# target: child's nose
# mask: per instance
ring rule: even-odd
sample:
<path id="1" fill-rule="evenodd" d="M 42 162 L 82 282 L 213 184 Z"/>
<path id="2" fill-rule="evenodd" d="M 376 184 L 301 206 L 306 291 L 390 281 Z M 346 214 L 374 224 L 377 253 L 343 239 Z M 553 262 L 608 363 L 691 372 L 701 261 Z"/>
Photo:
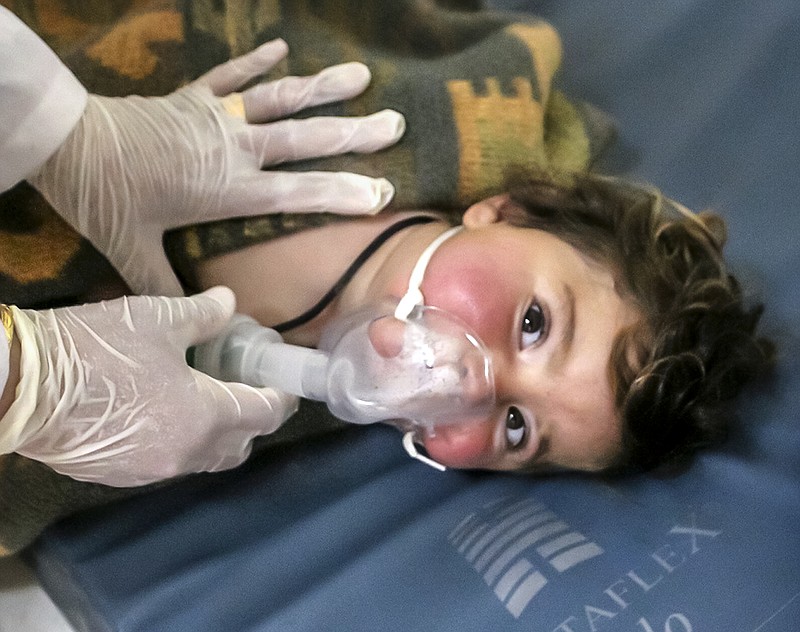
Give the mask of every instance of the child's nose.
<path id="1" fill-rule="evenodd" d="M 494 438 L 496 423 L 491 418 L 480 420 L 470 420 L 460 424 L 456 423 L 436 427 L 424 440 L 425 450 L 431 458 L 449 467 L 462 468 L 475 468 L 489 465 L 494 445 Z"/>
<path id="2" fill-rule="evenodd" d="M 382 358 L 387 359 L 393 358 L 399 355 L 403 349 L 404 341 L 404 334 L 406 326 L 404 322 L 394 318 L 380 318 L 370 323 L 367 330 L 368 336 L 371 344 L 376 353 Z"/>

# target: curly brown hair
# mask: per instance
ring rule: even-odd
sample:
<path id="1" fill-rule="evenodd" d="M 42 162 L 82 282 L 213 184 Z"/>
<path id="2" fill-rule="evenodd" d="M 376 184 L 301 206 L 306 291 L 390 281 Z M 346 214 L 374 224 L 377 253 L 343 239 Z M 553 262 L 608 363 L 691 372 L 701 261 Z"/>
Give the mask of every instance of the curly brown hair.
<path id="1" fill-rule="evenodd" d="M 523 212 L 509 219 L 513 224 L 548 231 L 612 270 L 621 295 L 633 301 L 644 316 L 643 321 L 621 332 L 615 339 L 609 369 L 623 426 L 622 454 L 607 470 L 615 473 L 685 464 L 698 449 L 721 442 L 727 435 L 733 415 L 730 404 L 746 383 L 767 372 L 774 362 L 774 343 L 755 332 L 763 307 L 759 304 L 746 306 L 738 281 L 729 271 L 721 253 L 726 237 L 725 221 L 711 212 L 695 214 L 651 187 L 635 185 L 618 178 L 587 174 L 553 177 L 532 176 L 515 172 L 508 178 L 507 191 Z"/>

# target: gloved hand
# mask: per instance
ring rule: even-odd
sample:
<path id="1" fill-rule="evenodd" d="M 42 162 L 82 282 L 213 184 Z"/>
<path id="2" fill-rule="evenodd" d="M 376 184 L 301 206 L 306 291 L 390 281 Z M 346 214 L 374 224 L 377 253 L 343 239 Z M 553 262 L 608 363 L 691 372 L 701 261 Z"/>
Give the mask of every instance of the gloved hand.
<path id="1" fill-rule="evenodd" d="M 137 486 L 191 472 L 223 470 L 238 465 L 249 455 L 253 437 L 275 431 L 296 408 L 297 399 L 271 389 L 220 382 L 187 366 L 185 357 L 186 348 L 221 332 L 234 312 L 235 300 L 229 288 L 217 287 L 192 297 L 169 298 L 141 296 L 54 310 L 30 311 L 11 308 L 17 335 L 22 344 L 21 378 L 14 403 L 0 422 L 3 447 L 44 463 L 56 471 L 76 479 L 116 486 Z"/>
<path id="2" fill-rule="evenodd" d="M 396 142 L 405 130 L 404 118 L 390 109 L 367 117 L 314 117 L 306 119 L 277 120 L 311 106 L 351 98 L 364 90 L 372 77 L 364 64 L 352 63 L 331 67 L 310 78 L 289 77 L 255 86 L 238 95 L 231 92 L 264 73 L 285 57 L 289 49 L 283 40 L 275 40 L 215 68 L 196 81 L 166 97 L 141 97 L 109 98 L 90 95 L 84 115 L 65 143 L 29 180 L 63 217 L 105 255 L 136 294 L 179 295 L 183 292 L 165 256 L 161 239 L 166 229 L 230 217 L 259 215 L 276 212 L 325 212 L 358 214 L 379 212 L 390 200 L 395 190 L 388 181 L 348 173 L 265 171 L 260 169 L 288 161 L 350 152 L 373 152 Z"/>

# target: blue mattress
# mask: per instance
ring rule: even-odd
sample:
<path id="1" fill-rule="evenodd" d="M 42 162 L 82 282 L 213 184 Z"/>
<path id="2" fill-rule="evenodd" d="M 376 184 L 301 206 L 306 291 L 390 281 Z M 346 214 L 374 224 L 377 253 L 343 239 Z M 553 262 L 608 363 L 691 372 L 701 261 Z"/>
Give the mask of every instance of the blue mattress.
<path id="1" fill-rule="evenodd" d="M 561 87 L 612 114 L 620 130 L 619 144 L 606 166 L 655 183 L 688 206 L 717 208 L 730 222 L 729 255 L 748 288 L 767 303 L 766 329 L 779 340 L 782 350 L 776 379 L 768 391 L 748 391 L 738 408 L 745 423 L 724 450 L 702 455 L 685 474 L 674 478 L 647 477 L 611 482 L 575 475 L 540 478 L 456 472 L 437 473 L 405 457 L 395 431 L 384 428 L 355 429 L 330 439 L 257 456 L 237 471 L 198 477 L 153 493 L 75 516 L 49 529 L 27 554 L 43 584 L 78 630 L 140 632 L 394 630 L 581 632 L 781 632 L 800 629 L 800 367 L 796 332 L 800 326 L 800 172 L 800 106 L 800 2 L 781 0 L 742 3 L 725 0 L 678 0 L 662 3 L 616 0 L 494 1 L 495 7 L 531 11 L 550 20 L 564 37 L 565 59 Z"/>

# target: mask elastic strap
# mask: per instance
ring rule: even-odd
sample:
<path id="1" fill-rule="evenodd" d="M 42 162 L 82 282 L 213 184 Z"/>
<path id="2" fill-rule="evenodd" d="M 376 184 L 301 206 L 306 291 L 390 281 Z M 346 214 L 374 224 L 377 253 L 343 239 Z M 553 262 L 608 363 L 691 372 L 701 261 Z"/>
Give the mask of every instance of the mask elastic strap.
<path id="1" fill-rule="evenodd" d="M 424 297 L 420 289 L 427 266 L 434 253 L 443 242 L 460 231 L 463 226 L 457 226 L 442 233 L 423 251 L 411 272 L 408 289 L 397 305 L 394 315 L 398 320 L 407 321 L 408 317 L 415 307 L 424 305 Z M 422 454 L 418 451 L 414 442 L 414 431 L 409 431 L 403 435 L 402 444 L 408 455 L 440 471 L 446 471 L 445 466 Z"/>
<path id="2" fill-rule="evenodd" d="M 422 462 L 440 471 L 445 471 L 447 467 L 422 454 L 418 451 L 414 442 L 414 431 L 407 431 L 403 437 L 402 444 L 409 456 Z"/>
<path id="3" fill-rule="evenodd" d="M 399 320 L 406 321 L 408 317 L 415 307 L 424 305 L 424 298 L 420 288 L 428 264 L 434 253 L 443 242 L 462 230 L 463 226 L 456 226 L 446 231 L 437 237 L 423 252 L 417 261 L 410 275 L 408 289 L 406 293 L 399 302 L 395 310 L 394 316 Z"/>

